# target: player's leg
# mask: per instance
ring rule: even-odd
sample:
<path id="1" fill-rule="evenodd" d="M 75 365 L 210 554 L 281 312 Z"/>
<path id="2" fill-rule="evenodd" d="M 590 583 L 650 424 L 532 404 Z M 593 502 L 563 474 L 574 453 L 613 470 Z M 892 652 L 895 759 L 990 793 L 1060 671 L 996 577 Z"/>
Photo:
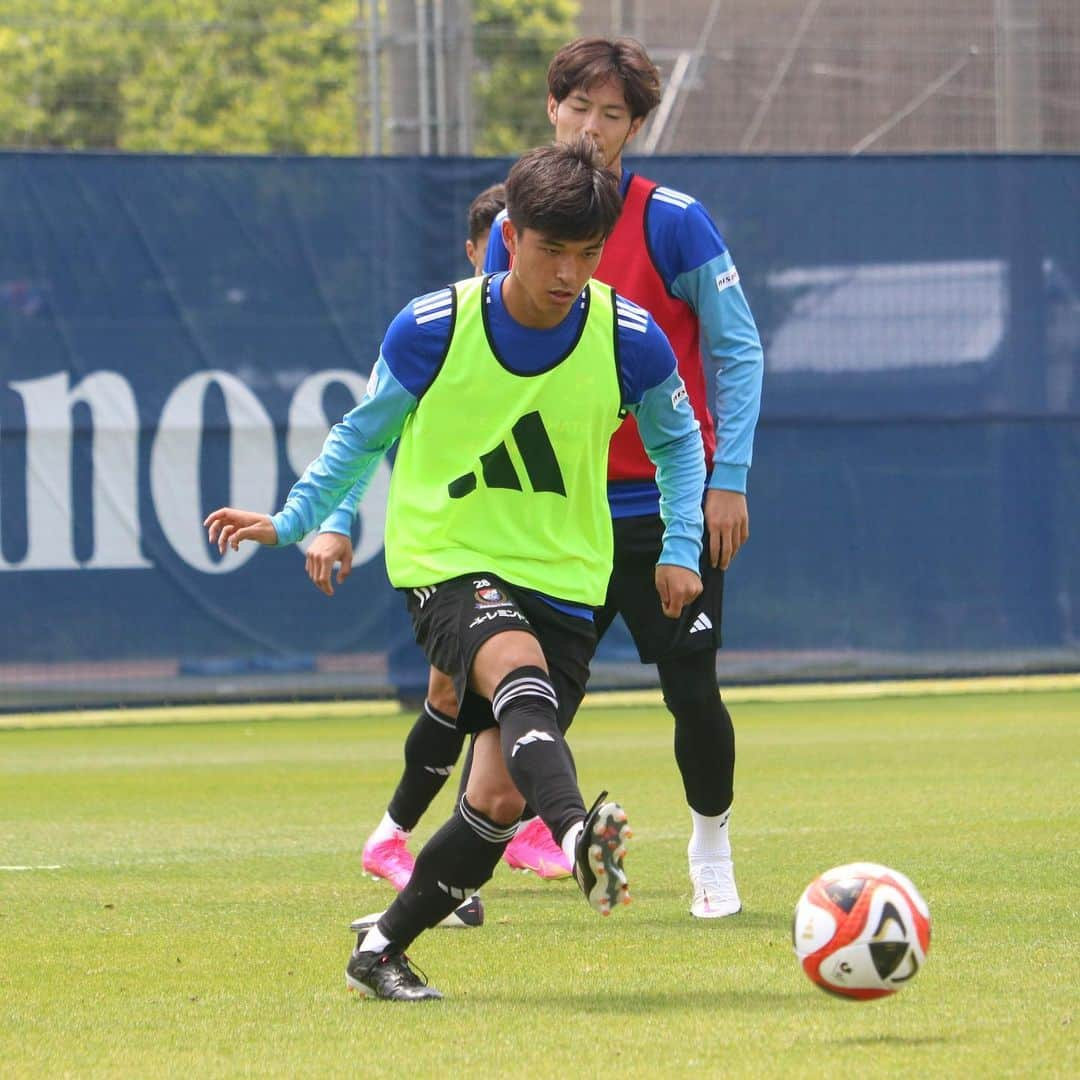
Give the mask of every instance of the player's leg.
<path id="1" fill-rule="evenodd" d="M 431 667 L 426 700 L 423 710 L 407 736 L 405 744 L 405 769 L 382 820 L 365 843 L 362 858 L 363 869 L 373 876 L 387 879 L 400 892 L 414 870 L 415 858 L 407 846 L 411 832 L 446 782 L 467 735 L 457 725 L 458 704 L 452 678 Z M 469 896 L 442 920 L 440 926 L 456 929 L 476 928 L 484 923 L 484 908 L 480 896 Z M 353 929 L 368 927 L 377 920 L 381 912 L 374 912 L 354 920 Z"/>
<path id="2" fill-rule="evenodd" d="M 513 837 L 503 853 L 503 860 L 513 870 L 535 873 L 539 878 L 547 880 L 560 880 L 572 876 L 572 867 L 565 854 L 555 841 L 547 825 L 531 806 L 526 805 Z M 471 747 L 463 764 L 459 796 L 464 794 L 471 769 Z"/>
<path id="3" fill-rule="evenodd" d="M 524 802 L 509 772 L 504 739 L 497 728 L 478 733 L 474 741 L 474 764 L 468 789 L 448 822 L 421 848 L 411 880 L 383 915 L 358 941 L 346 968 L 347 986 L 364 994 L 394 1000 L 424 1000 L 441 996 L 413 971 L 405 952 L 424 929 L 435 925 L 462 896 L 479 889 L 490 878 Z M 603 796 L 586 816 L 583 806 L 573 815 L 567 834 L 576 837 L 576 857 L 582 867 L 581 886 L 591 904 L 605 914 L 626 896 L 622 862 L 629 833 L 624 812 L 614 803 L 602 803 Z"/>
<path id="4" fill-rule="evenodd" d="M 527 804 L 515 836 L 504 853 L 504 859 L 511 868 L 535 872 L 540 878 L 557 879 L 569 877 L 574 872 L 571 861 L 555 841 L 550 830 L 540 817 Z M 560 703 L 559 716 L 561 730 L 566 733 L 583 695 L 575 692 L 572 685 L 557 685 L 557 695 Z M 596 612 L 594 622 L 598 640 L 610 625 L 617 613 L 616 609 L 605 606 Z"/>
<path id="5" fill-rule="evenodd" d="M 551 831 L 531 805 L 526 805 L 514 836 L 504 851 L 503 859 L 511 869 L 534 873 L 544 879 L 553 880 L 569 878 L 573 872 L 572 863 L 552 835 Z M 584 691 L 575 687 L 574 682 L 580 682 L 582 688 L 588 676 L 587 668 L 573 662 L 571 655 L 578 647 L 575 641 L 576 635 L 570 634 L 568 646 L 561 635 L 553 635 L 545 648 L 545 654 L 555 652 L 559 662 L 553 665 L 552 677 L 559 703 L 558 717 L 561 730 L 565 733 Z M 463 765 L 460 794 L 464 793 L 471 766 L 471 750 Z M 572 674 L 568 679 L 560 674 L 565 666 Z"/>
<path id="6" fill-rule="evenodd" d="M 414 857 L 407 847 L 409 835 L 445 784 L 460 754 L 465 735 L 456 725 L 458 705 L 452 678 L 432 667 L 429 673 L 427 696 L 424 706 L 406 738 L 404 748 L 404 770 L 382 820 L 365 842 L 362 855 L 362 868 L 373 876 L 386 879 L 400 892 L 412 872 Z"/>
<path id="7" fill-rule="evenodd" d="M 414 1001 L 437 993 L 419 983 L 403 952 L 424 929 L 435 925 L 490 877 L 528 797 L 580 866 L 579 882 L 592 906 L 606 914 L 612 902 L 626 898 L 622 861 L 629 832 L 621 808 L 612 803 L 596 805 L 587 816 L 577 783 L 572 759 L 559 726 L 556 697 L 540 642 L 524 613 L 502 583 L 490 576 L 483 578 L 486 596 L 498 589 L 499 603 L 475 601 L 493 616 L 478 620 L 471 601 L 481 590 L 471 579 L 457 579 L 409 599 L 416 636 L 434 666 L 454 673 L 459 699 L 467 686 L 489 702 L 492 725 L 478 731 L 473 743 L 473 762 L 467 789 L 450 820 L 422 847 L 409 882 L 371 930 L 358 941 L 345 973 L 350 987 L 375 996 Z M 581 636 L 586 670 L 594 639 L 590 625 Z"/>
<path id="8" fill-rule="evenodd" d="M 549 827 L 530 803 L 524 807 L 515 835 L 504 852 L 504 860 L 511 869 L 534 873 L 542 879 L 555 880 L 570 878 L 573 873 L 572 860 L 556 841 Z M 580 697 L 561 675 L 561 664 L 550 665 L 550 675 L 557 702 L 557 719 L 561 731 L 565 732 L 563 716 L 576 710 Z"/>
<path id="9" fill-rule="evenodd" d="M 514 786 L 544 821 L 572 863 L 576 839 L 586 815 L 576 779 L 576 770 L 563 733 L 582 698 L 596 635 L 589 620 L 568 615 L 527 594 L 516 596 L 496 578 L 490 580 L 481 606 L 489 616 L 481 620 L 471 603 L 478 590 L 464 590 L 468 597 L 460 617 L 460 634 L 468 660 L 469 688 L 490 703 L 492 720 L 498 725 L 507 771 Z M 475 763 L 469 777 L 466 798 L 479 801 L 479 809 L 500 822 L 506 817 L 494 794 L 478 784 Z M 495 793 L 501 791 L 502 777 L 491 767 L 484 776 L 499 778 Z M 500 596 L 497 604 L 488 598 L 492 589 Z"/>
<path id="10" fill-rule="evenodd" d="M 519 816 L 523 800 L 510 779 L 503 761 L 498 729 L 494 727 L 477 734 L 474 743 L 474 762 L 469 789 L 458 802 L 449 820 L 425 843 L 417 857 L 413 875 L 406 887 L 378 921 L 378 932 L 404 950 L 424 929 L 434 926 L 458 903 L 489 879 Z M 383 944 L 377 935 L 370 940 L 375 945 Z"/>
<path id="11" fill-rule="evenodd" d="M 549 828 L 531 806 L 527 805 L 515 836 L 504 853 L 504 859 L 511 868 L 535 873 L 542 878 L 552 880 L 570 877 L 573 872 L 572 862 L 555 841 Z M 545 644 L 545 653 L 548 657 L 559 704 L 558 717 L 560 728 L 565 735 L 580 703 L 588 677 L 588 668 L 581 665 L 573 635 L 551 634 Z M 598 640 L 615 616 L 616 611 L 605 606 L 595 613 L 594 626 Z"/>
<path id="12" fill-rule="evenodd" d="M 735 737 L 730 715 L 722 700 L 716 678 L 716 653 L 709 648 L 660 660 L 657 665 L 666 705 L 675 720 L 675 754 L 693 824 L 687 851 L 693 892 L 691 911 L 696 917 L 715 918 L 736 914 L 742 907 L 735 880 L 729 833 L 729 821 L 733 797 Z"/>
<path id="13" fill-rule="evenodd" d="M 488 878 L 513 831 L 522 800 L 507 779 L 508 795 L 501 801 L 487 793 L 485 807 L 495 806 L 510 819 L 499 822 L 468 802 L 468 789 L 460 798 L 451 817 L 423 846 L 407 884 L 373 926 L 364 926 L 346 969 L 346 984 L 364 994 L 398 1000 L 420 1000 L 434 996 L 411 969 L 403 953 L 422 931 L 436 924 Z M 463 733 L 473 733 L 470 777 L 477 786 L 497 762 L 500 772 L 505 772 L 492 707 L 468 688 L 473 660 L 484 639 L 478 637 L 480 627 L 491 627 L 492 619 L 470 628 L 476 613 L 470 610 L 479 588 L 467 579 L 460 579 L 406 594 L 416 638 L 434 669 L 452 673 L 456 698 L 463 703 L 457 720 Z"/>
<path id="14" fill-rule="evenodd" d="M 358 941 L 346 970 L 347 985 L 366 994 L 398 1000 L 421 1000 L 436 994 L 416 977 L 403 954 L 421 932 L 434 926 L 487 881 L 513 832 L 523 801 L 506 773 L 496 728 L 478 733 L 474 740 L 471 784 L 477 805 L 472 804 L 467 790 L 448 821 L 423 845 L 408 883 L 378 920 Z M 500 821 L 479 807 L 494 811 Z"/>
<path id="15" fill-rule="evenodd" d="M 666 705 L 674 720 L 675 755 L 693 821 L 688 853 L 693 893 L 691 912 L 698 917 L 720 917 L 740 911 L 741 905 L 735 883 L 728 828 L 733 792 L 735 745 L 733 724 L 720 694 L 716 673 L 716 651 L 720 644 L 724 572 L 711 567 L 704 553 L 700 569 L 704 588 L 700 597 L 675 620 L 664 615 L 653 584 L 655 565 L 661 549 L 663 525 L 658 516 L 616 519 L 614 568 L 606 608 L 615 607 L 623 615 L 643 663 L 656 663 Z"/>
<path id="16" fill-rule="evenodd" d="M 540 818 L 572 868 L 574 877 L 594 908 L 606 915 L 617 905 L 630 902 L 623 862 L 630 833 L 625 814 L 616 803 L 606 802 L 606 791 L 595 801 L 583 823 L 564 833 L 556 815 L 546 810 L 543 791 L 530 789 L 514 770 L 513 764 L 524 752 L 519 744 L 507 735 L 503 724 L 503 749 L 509 751 L 510 769 L 530 804 L 537 807 Z M 563 613 L 541 600 L 526 594 L 520 597 L 521 604 L 541 644 L 557 702 L 555 721 L 569 771 L 563 780 L 577 788 L 576 773 L 572 755 L 564 738 L 584 694 L 596 641 L 595 630 L 591 621 Z M 542 751 L 547 740 L 535 737 L 528 745 Z"/>

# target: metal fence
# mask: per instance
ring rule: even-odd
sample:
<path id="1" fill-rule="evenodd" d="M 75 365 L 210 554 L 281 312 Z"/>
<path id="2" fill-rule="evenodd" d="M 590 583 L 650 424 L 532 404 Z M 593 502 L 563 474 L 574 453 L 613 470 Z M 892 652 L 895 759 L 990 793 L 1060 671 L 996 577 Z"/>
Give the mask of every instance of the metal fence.
<path id="1" fill-rule="evenodd" d="M 673 5 L 600 1 L 582 3 L 581 30 L 605 36 L 615 27 L 644 41 L 665 72 L 665 99 L 659 119 L 644 135 L 644 143 L 659 153 L 771 152 L 1079 151 L 1080 147 L 1080 5 L 1073 0 L 685 0 Z"/>
<path id="2" fill-rule="evenodd" d="M 483 0 L 357 0 L 354 6 L 323 0 L 292 9 L 276 0 L 257 13 L 224 5 L 214 18 L 148 12 L 130 0 L 81 1 L 58 9 L 21 0 L 0 7 L 0 146 L 222 152 L 312 152 L 336 154 L 509 154 L 548 137 L 543 102 L 545 64 L 554 48 L 577 33 L 610 36 L 625 32 L 643 40 L 663 72 L 664 100 L 635 146 L 643 154 L 745 153 L 1080 152 L 1080 4 L 1075 0 L 685 0 L 667 5 L 635 0 L 596 0 L 532 5 L 545 17 L 493 18 Z"/>

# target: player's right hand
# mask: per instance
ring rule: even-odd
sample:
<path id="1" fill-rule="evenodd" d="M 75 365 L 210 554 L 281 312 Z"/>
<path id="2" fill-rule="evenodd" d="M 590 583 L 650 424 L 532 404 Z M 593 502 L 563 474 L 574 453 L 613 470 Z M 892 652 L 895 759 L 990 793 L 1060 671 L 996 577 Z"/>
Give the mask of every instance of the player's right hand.
<path id="1" fill-rule="evenodd" d="M 746 497 L 743 493 L 720 489 L 709 489 L 706 494 L 704 514 L 709 536 L 709 556 L 711 566 L 726 571 L 737 553 L 749 537 L 749 517 Z"/>
<path id="2" fill-rule="evenodd" d="M 697 598 L 704 591 L 700 576 L 695 572 L 680 566 L 669 564 L 658 564 L 655 569 L 655 583 L 663 612 L 669 618 L 678 618 L 685 606 Z"/>
<path id="3" fill-rule="evenodd" d="M 353 548 L 350 536 L 332 532 L 318 534 L 308 549 L 305 562 L 306 571 L 313 584 L 328 596 L 332 596 L 334 592 L 332 580 L 334 565 L 338 563 L 337 582 L 341 586 L 352 570 Z"/>
<path id="4" fill-rule="evenodd" d="M 278 538 L 269 515 L 228 507 L 224 507 L 213 512 L 204 520 L 204 525 L 208 530 L 208 539 L 211 544 L 216 544 L 220 553 L 225 554 L 227 546 L 237 551 L 241 541 L 250 540 L 266 545 L 276 545 Z"/>

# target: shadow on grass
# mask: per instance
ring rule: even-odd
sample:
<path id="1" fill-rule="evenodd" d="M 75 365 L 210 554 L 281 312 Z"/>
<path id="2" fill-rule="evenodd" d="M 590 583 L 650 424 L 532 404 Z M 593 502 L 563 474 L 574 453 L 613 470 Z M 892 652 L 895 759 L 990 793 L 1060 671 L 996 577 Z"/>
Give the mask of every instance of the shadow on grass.
<path id="1" fill-rule="evenodd" d="M 865 1036 L 857 1036 L 828 1040 L 832 1044 L 838 1046 L 864 1046 L 871 1047 L 880 1046 L 913 1047 L 952 1043 L 957 1041 L 955 1035 L 943 1036 L 906 1036 L 883 1034 Z"/>
<path id="2" fill-rule="evenodd" d="M 579 992 L 560 993 L 558 1011 L 571 1015 L 590 1014 L 654 1014 L 667 1011 L 681 1013 L 698 1010 L 713 1014 L 718 1008 L 739 1007 L 788 1011 L 799 1009 L 806 995 L 799 991 L 725 991 L 714 988 L 673 992 L 661 990 L 652 993 L 635 987 L 620 991 L 606 988 L 601 991 L 593 987 Z M 502 994 L 485 994 L 474 989 L 469 995 L 470 1003 L 506 1003 Z M 549 994 L 538 994 L 534 999 L 537 1008 L 552 1012 L 553 1004 Z M 528 1006 L 531 997 L 526 994 L 515 999 L 516 1006 Z"/>
<path id="3" fill-rule="evenodd" d="M 774 932 L 786 941 L 790 941 L 790 917 L 766 911 L 742 911 L 735 915 L 712 919 L 695 918 L 682 905 L 675 911 L 647 901 L 640 902 L 635 898 L 629 910 L 619 910 L 607 925 L 620 928 L 624 926 L 636 933 L 644 931 L 728 935 L 766 931 Z M 580 934 L 579 924 L 568 925 L 564 909 L 533 911 L 511 901 L 499 903 L 502 898 L 490 899 L 485 892 L 486 914 L 493 924 L 516 924 L 548 927 L 553 933 Z M 571 899 L 587 921 L 591 921 L 592 915 L 576 895 Z"/>

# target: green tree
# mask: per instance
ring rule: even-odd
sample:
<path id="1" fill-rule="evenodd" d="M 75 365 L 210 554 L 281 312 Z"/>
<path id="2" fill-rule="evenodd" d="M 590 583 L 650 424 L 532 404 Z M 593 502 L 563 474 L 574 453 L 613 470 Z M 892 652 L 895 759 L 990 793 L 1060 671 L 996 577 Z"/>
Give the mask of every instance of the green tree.
<path id="1" fill-rule="evenodd" d="M 477 133 L 475 153 L 496 155 L 516 153 L 524 148 L 549 141 L 553 133 L 544 108 L 547 91 L 546 72 L 552 53 L 576 35 L 579 4 L 574 0 L 474 0 L 475 53 L 480 69 L 474 79 L 475 108 Z"/>
<path id="2" fill-rule="evenodd" d="M 114 149 L 137 151 L 347 154 L 365 151 L 366 129 L 357 123 L 357 87 L 366 86 L 358 34 L 359 0 L 189 0 L 182 6 L 171 0 L 2 0 L 0 16 L 0 147 Z M 477 69 L 474 82 L 477 154 L 508 154 L 550 138 L 544 107 L 547 65 L 553 51 L 575 35 L 579 4 L 573 0 L 472 0 Z"/>
<path id="3" fill-rule="evenodd" d="M 6 0 L 0 18 L 0 69 L 5 73 L 0 82 L 0 141 L 7 146 L 34 147 L 116 147 L 122 125 L 120 84 L 130 46 L 117 19 L 93 18 L 92 0 L 44 0 Z"/>
<path id="4" fill-rule="evenodd" d="M 30 147 L 108 148 L 134 150 L 236 152 L 351 153 L 358 151 L 355 113 L 356 63 L 355 0 L 190 0 L 182 8 L 169 0 L 5 0 L 0 24 L 0 145 Z"/>
<path id="5" fill-rule="evenodd" d="M 355 109 L 357 40 L 352 24 L 356 16 L 355 0 L 192 0 L 185 12 L 185 19 L 196 19 L 197 33 L 181 23 L 164 39 L 149 41 L 142 76 L 124 85 L 125 148 L 136 150 L 202 151 L 338 154 L 358 152 Z M 171 2 L 153 0 L 152 6 L 175 9 Z"/>

